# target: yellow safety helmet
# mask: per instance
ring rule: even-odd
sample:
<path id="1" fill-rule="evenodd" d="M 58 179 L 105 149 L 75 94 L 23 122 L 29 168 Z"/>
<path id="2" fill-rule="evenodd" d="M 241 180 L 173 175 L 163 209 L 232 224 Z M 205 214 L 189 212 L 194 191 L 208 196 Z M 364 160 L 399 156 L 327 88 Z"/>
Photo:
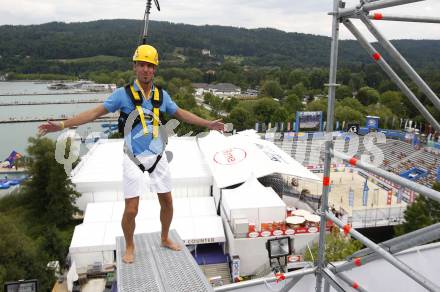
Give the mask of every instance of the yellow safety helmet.
<path id="1" fill-rule="evenodd" d="M 153 46 L 147 45 L 141 45 L 139 46 L 138 46 L 133 56 L 133 60 L 134 62 L 138 61 L 142 61 L 154 64 L 154 65 L 158 65 L 159 63 L 159 56 L 157 51 Z"/>

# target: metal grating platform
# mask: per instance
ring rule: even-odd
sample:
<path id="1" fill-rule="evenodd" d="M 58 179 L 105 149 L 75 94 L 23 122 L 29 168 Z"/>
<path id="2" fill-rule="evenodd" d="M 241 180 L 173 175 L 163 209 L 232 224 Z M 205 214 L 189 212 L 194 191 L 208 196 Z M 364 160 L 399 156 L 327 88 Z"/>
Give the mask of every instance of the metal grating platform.
<path id="1" fill-rule="evenodd" d="M 188 250 L 184 248 L 180 251 L 174 251 L 160 246 L 160 232 L 155 233 L 143 234 L 138 234 L 134 236 L 135 246 L 135 262 L 131 264 L 126 264 L 122 262 L 122 256 L 125 250 L 125 241 L 123 237 L 116 238 L 117 265 L 117 281 L 118 291 L 123 292 L 189 292 L 198 292 L 213 291 L 206 278 Z M 171 230 L 169 235 L 171 239 L 184 247 L 185 246 L 175 230 Z"/>

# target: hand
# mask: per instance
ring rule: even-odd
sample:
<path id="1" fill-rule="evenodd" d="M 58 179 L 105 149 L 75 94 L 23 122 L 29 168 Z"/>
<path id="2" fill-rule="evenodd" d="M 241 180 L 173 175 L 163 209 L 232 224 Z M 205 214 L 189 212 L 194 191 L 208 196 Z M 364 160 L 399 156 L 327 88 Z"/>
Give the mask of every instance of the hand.
<path id="1" fill-rule="evenodd" d="M 223 122 L 222 123 L 222 119 L 217 119 L 219 120 L 210 121 L 208 125 L 208 128 L 211 130 L 215 130 L 223 132 L 224 130 L 224 126 L 225 126 Z"/>
<path id="2" fill-rule="evenodd" d="M 43 136 L 47 134 L 47 133 L 59 131 L 63 129 L 63 128 L 60 122 L 55 122 L 48 120 L 47 123 L 41 124 L 38 128 L 38 134 L 39 136 Z"/>

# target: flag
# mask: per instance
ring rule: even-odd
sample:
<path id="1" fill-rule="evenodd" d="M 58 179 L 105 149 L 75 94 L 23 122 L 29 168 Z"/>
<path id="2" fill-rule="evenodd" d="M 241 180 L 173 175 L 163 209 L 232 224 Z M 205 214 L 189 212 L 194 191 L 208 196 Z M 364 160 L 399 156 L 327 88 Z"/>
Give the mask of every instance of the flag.
<path id="1" fill-rule="evenodd" d="M 11 168 L 14 164 L 14 162 L 18 159 L 22 157 L 22 154 L 19 153 L 14 150 L 15 151 L 12 151 L 10 155 L 4 160 L 9 162 L 9 166 L 7 167 Z"/>
<path id="2" fill-rule="evenodd" d="M 353 208 L 354 206 L 354 193 L 353 188 L 352 190 L 350 187 L 348 196 L 349 206 Z"/>
<path id="3" fill-rule="evenodd" d="M 397 190 L 396 197 L 396 203 L 399 204 L 400 204 L 402 200 L 402 196 L 403 188 L 401 187 Z"/>
<path id="4" fill-rule="evenodd" d="M 290 126 L 291 128 L 291 124 L 289 121 L 287 124 L 287 130 L 289 133 L 291 129 Z"/>
<path id="5" fill-rule="evenodd" d="M 259 127 L 258 126 L 258 122 L 256 122 L 255 125 L 255 131 L 258 132 Z"/>
<path id="6" fill-rule="evenodd" d="M 392 191 L 390 191 L 392 190 L 388 191 L 387 196 L 387 205 L 391 205 L 392 203 Z"/>
<path id="7" fill-rule="evenodd" d="M 369 188 L 367 184 L 367 179 L 366 179 L 364 184 L 363 193 L 363 206 L 367 206 L 368 198 L 368 194 Z"/>

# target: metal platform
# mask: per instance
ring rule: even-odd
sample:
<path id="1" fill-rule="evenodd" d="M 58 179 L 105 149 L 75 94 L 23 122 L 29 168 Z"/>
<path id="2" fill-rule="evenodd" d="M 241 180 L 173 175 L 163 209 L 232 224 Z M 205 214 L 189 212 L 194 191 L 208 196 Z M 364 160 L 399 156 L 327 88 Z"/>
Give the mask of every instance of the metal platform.
<path id="1" fill-rule="evenodd" d="M 125 250 L 125 241 L 123 237 L 116 238 L 117 265 L 117 281 L 118 291 L 123 292 L 160 292 L 164 291 L 169 292 L 198 292 L 213 291 L 213 289 L 188 250 L 184 248 L 180 251 L 174 251 L 160 246 L 160 233 L 138 234 L 134 236 L 135 246 L 135 262 L 131 264 L 126 264 L 121 260 Z M 175 230 L 170 230 L 170 239 L 184 247 L 183 242 Z"/>

